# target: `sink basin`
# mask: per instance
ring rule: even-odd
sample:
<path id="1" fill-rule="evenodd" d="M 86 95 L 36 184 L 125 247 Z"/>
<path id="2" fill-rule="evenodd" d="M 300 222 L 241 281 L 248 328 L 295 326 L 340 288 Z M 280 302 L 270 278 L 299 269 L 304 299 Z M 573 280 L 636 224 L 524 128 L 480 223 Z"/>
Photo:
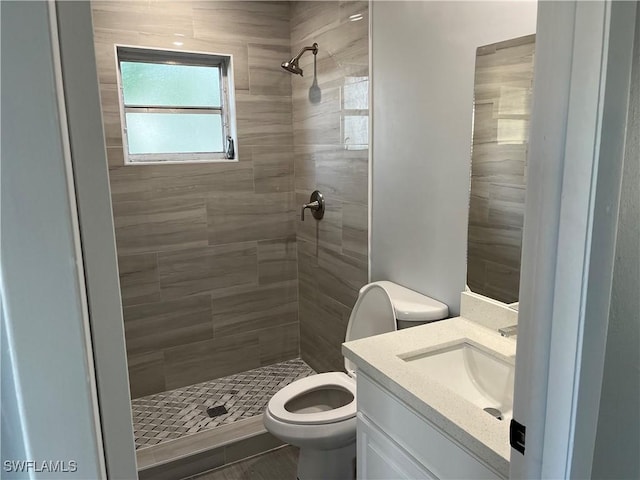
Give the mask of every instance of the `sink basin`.
<path id="1" fill-rule="evenodd" d="M 451 344 L 443 345 L 425 350 L 406 353 L 398 356 L 403 360 L 409 363 L 411 367 L 419 370 L 420 374 L 437 382 L 496 418 L 508 422 L 512 417 L 514 378 L 515 369 L 513 359 L 501 356 L 469 340 L 462 340 Z"/>

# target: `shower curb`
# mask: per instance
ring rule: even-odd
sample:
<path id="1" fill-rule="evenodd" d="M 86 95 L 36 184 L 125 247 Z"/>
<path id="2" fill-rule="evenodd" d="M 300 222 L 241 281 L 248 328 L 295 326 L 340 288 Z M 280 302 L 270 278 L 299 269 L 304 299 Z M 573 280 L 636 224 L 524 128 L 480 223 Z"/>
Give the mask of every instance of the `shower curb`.
<path id="1" fill-rule="evenodd" d="M 136 454 L 138 465 L 138 476 L 140 480 L 158 480 L 183 478 L 195 475 L 239 461 L 284 445 L 282 441 L 272 436 L 264 427 L 261 414 L 250 418 L 214 428 L 138 450 Z"/>

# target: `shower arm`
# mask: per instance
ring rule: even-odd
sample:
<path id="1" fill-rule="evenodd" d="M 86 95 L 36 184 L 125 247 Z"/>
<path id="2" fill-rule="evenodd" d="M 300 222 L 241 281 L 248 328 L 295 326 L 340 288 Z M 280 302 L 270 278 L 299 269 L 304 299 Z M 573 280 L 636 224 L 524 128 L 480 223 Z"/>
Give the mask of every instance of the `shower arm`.
<path id="1" fill-rule="evenodd" d="M 319 44 L 315 43 L 311 46 L 307 46 L 302 48 L 300 51 L 292 60 L 297 61 L 300 59 L 303 54 L 307 51 L 312 51 L 314 55 L 317 55 L 318 51 L 318 45 Z"/>

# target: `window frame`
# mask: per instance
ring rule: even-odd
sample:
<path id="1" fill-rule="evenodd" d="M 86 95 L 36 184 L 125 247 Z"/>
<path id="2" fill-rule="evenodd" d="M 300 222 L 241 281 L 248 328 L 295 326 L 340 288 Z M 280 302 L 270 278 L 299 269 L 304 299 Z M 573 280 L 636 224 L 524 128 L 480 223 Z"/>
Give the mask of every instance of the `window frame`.
<path id="1" fill-rule="evenodd" d="M 237 162 L 238 158 L 233 71 L 233 55 L 157 48 L 116 44 L 114 46 L 117 76 L 117 94 L 118 96 L 124 165 L 182 164 L 186 163 Z M 220 74 L 220 89 L 221 103 L 220 107 L 197 106 L 160 106 L 156 105 L 130 106 L 125 105 L 121 66 L 121 62 L 131 62 L 214 67 L 218 67 Z M 126 113 L 195 113 L 220 114 L 222 122 L 222 138 L 224 152 L 215 152 L 181 153 L 177 152 L 134 154 L 129 152 Z M 227 158 L 230 137 L 233 142 L 234 154 L 233 158 Z"/>

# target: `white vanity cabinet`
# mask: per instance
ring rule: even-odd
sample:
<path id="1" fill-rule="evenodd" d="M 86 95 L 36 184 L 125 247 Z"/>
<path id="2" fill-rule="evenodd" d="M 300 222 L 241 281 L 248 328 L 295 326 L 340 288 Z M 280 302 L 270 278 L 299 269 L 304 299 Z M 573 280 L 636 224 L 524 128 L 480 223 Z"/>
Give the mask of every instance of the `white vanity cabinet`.
<path id="1" fill-rule="evenodd" d="M 496 479 L 503 478 L 490 467 L 478 459 L 392 393 L 359 370 L 357 378 L 358 405 L 357 422 L 357 478 L 362 480 L 417 479 Z"/>

